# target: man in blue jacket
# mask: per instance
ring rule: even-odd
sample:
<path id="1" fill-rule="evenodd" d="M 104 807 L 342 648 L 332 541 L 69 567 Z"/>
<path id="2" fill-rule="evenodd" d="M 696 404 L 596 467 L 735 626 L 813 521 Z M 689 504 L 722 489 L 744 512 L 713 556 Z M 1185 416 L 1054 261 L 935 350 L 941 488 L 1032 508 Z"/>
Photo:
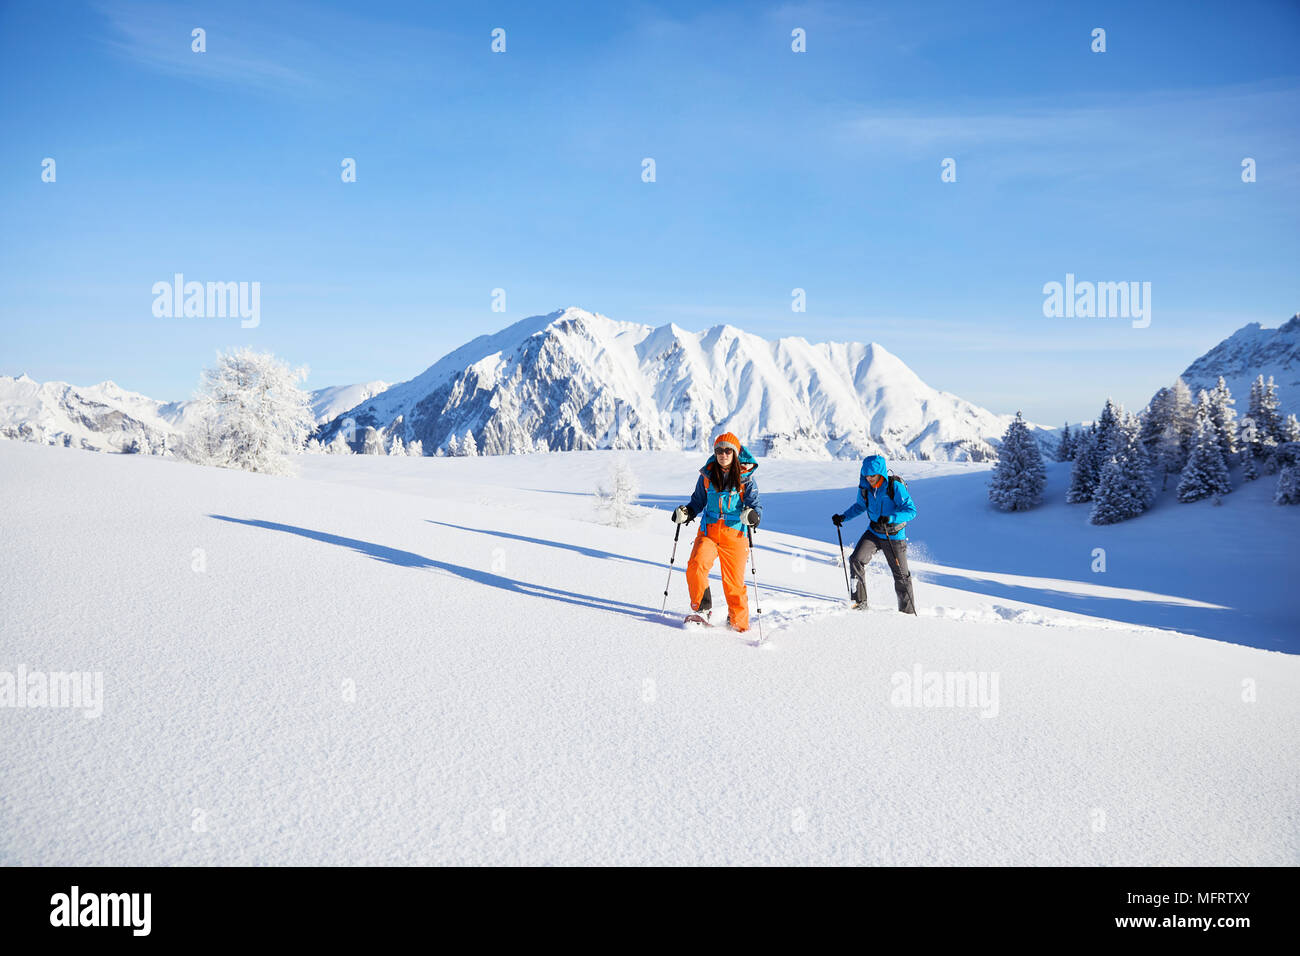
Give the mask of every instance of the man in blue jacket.
<path id="1" fill-rule="evenodd" d="M 900 612 L 915 614 L 912 586 L 906 557 L 907 545 L 905 524 L 916 517 L 917 509 L 903 481 L 895 476 L 890 477 L 884 456 L 874 455 L 864 459 L 861 469 L 858 497 L 855 503 L 842 514 L 833 515 L 832 520 L 837 527 L 865 512 L 869 520 L 869 527 L 859 540 L 849 559 L 850 568 L 855 578 L 855 609 L 867 609 L 867 596 L 865 581 L 866 566 L 878 549 L 882 550 L 892 573 Z"/>

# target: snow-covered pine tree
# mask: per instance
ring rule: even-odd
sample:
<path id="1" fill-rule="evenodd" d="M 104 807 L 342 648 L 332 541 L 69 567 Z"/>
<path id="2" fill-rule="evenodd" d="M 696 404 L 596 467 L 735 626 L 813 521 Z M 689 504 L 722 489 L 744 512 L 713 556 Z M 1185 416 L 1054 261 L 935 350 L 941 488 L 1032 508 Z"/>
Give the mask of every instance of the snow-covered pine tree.
<path id="1" fill-rule="evenodd" d="M 1300 420 L 1295 413 L 1290 413 L 1282 424 L 1280 441 L 1284 443 L 1300 442 Z"/>
<path id="2" fill-rule="evenodd" d="M 335 434 L 335 438 L 331 440 L 326 447 L 326 451 L 330 454 L 339 455 L 352 455 L 354 453 L 345 438 L 342 429 Z"/>
<path id="3" fill-rule="evenodd" d="M 424 454 L 423 449 L 422 440 L 416 439 L 407 444 L 407 454 L 411 457 L 423 457 Z"/>
<path id="4" fill-rule="evenodd" d="M 1076 433 L 1074 462 L 1071 472 L 1070 484 L 1066 496 L 1067 503 L 1084 503 L 1092 500 L 1093 491 L 1100 476 L 1100 468 L 1098 464 L 1098 455 L 1096 430 L 1095 425 L 1087 430 L 1081 429 Z"/>
<path id="5" fill-rule="evenodd" d="M 467 429 L 463 440 L 461 444 L 461 455 L 468 457 L 473 457 L 478 456 L 478 450 L 477 443 L 471 431 Z"/>
<path id="6" fill-rule="evenodd" d="M 1197 423 L 1196 412 L 1196 405 L 1189 387 L 1181 377 L 1174 382 L 1168 402 L 1168 420 L 1174 423 L 1179 432 L 1181 455 L 1177 466 L 1180 471 L 1185 464 L 1190 451 Z"/>
<path id="7" fill-rule="evenodd" d="M 1291 505 L 1300 504 L 1300 442 L 1288 442 L 1279 446 L 1277 456 L 1280 465 L 1279 476 L 1274 499 L 1275 503 L 1281 505 Z"/>
<path id="8" fill-rule="evenodd" d="M 1156 444 L 1154 454 L 1151 458 L 1153 473 L 1160 476 L 1160 491 L 1166 490 L 1168 474 L 1180 472 L 1183 465 L 1182 440 L 1177 426 L 1171 421 L 1166 423 Z"/>
<path id="9" fill-rule="evenodd" d="M 1097 445 L 1101 461 L 1099 465 L 1109 458 L 1114 431 L 1123 417 L 1123 408 L 1109 397 L 1096 423 L 1098 440 Z"/>
<path id="10" fill-rule="evenodd" d="M 258 353 L 247 346 L 218 354 L 217 364 L 204 370 L 199 405 L 201 443 L 206 446 L 208 464 L 272 474 L 291 474 L 292 468 L 288 455 L 300 452 L 315 426 L 309 394 L 298 387 L 298 383 L 307 377 L 306 367 L 293 369 L 270 353 Z"/>
<path id="11" fill-rule="evenodd" d="M 1154 462 L 1157 456 L 1157 446 L 1166 427 L 1171 421 L 1171 405 L 1173 394 L 1169 387 L 1161 387 L 1152 398 L 1148 405 L 1141 413 L 1141 440 L 1147 448 L 1149 455 Z"/>
<path id="12" fill-rule="evenodd" d="M 990 501 L 1003 511 L 1025 511 L 1040 504 L 1046 481 L 1046 471 L 1038 445 L 1018 410 L 1002 439 L 997 462 L 991 476 L 988 493 Z"/>
<path id="13" fill-rule="evenodd" d="M 362 454 L 371 455 L 384 455 L 385 451 L 381 435 L 377 430 L 372 427 L 367 427 L 363 440 L 363 449 Z"/>
<path id="14" fill-rule="evenodd" d="M 1235 403 L 1223 377 L 1219 376 L 1216 386 L 1209 394 L 1211 420 L 1215 427 L 1225 464 L 1232 465 L 1238 450 L 1236 413 L 1232 407 Z"/>
<path id="15" fill-rule="evenodd" d="M 1252 481 L 1259 477 L 1259 466 L 1255 456 L 1258 444 L 1256 431 L 1252 417 L 1246 416 L 1239 422 L 1238 438 L 1242 468 L 1243 480 Z"/>
<path id="16" fill-rule="evenodd" d="M 393 456 L 406 456 L 406 449 L 401 437 L 399 434 L 393 434 L 388 450 L 388 455 Z"/>
<path id="17" fill-rule="evenodd" d="M 1101 470 L 1099 482 L 1093 497 L 1094 503 L 1089 522 L 1097 525 L 1116 523 L 1136 516 L 1149 508 L 1154 501 L 1155 492 L 1151 482 L 1147 451 L 1140 439 L 1140 422 L 1136 415 L 1124 415 L 1112 431 L 1111 456 Z"/>
<path id="18" fill-rule="evenodd" d="M 1056 454 L 1056 461 L 1061 462 L 1073 460 L 1074 450 L 1074 444 L 1068 421 L 1064 425 Z"/>
<path id="19" fill-rule="evenodd" d="M 304 452 L 311 454 L 323 454 L 324 448 L 319 440 L 314 437 L 308 439 L 304 447 Z"/>
<path id="20" fill-rule="evenodd" d="M 1109 459 L 1113 433 L 1123 410 L 1109 397 L 1100 415 L 1090 428 L 1086 442 L 1079 442 L 1066 499 L 1068 503 L 1079 503 L 1092 501 L 1104 463 Z"/>
<path id="21" fill-rule="evenodd" d="M 1188 461 L 1182 472 L 1176 491 L 1179 502 L 1190 502 L 1228 493 L 1231 489 L 1228 473 L 1218 442 L 1218 435 L 1207 415 L 1199 420 Z"/>
<path id="22" fill-rule="evenodd" d="M 1266 383 L 1262 374 L 1252 383 L 1248 411 L 1248 416 L 1254 420 L 1259 442 L 1267 442 L 1270 438 L 1274 444 L 1282 439 L 1282 422 L 1280 417 L 1276 386 L 1271 375 Z"/>
<path id="23" fill-rule="evenodd" d="M 457 436 L 453 433 L 446 442 L 446 456 L 451 457 L 459 457 L 461 453 L 460 445 Z"/>

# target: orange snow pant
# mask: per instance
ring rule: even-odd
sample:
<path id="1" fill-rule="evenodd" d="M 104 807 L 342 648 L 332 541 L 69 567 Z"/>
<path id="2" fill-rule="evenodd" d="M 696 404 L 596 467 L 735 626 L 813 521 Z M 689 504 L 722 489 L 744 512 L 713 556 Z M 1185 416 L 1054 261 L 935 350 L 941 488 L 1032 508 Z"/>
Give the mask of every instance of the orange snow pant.
<path id="1" fill-rule="evenodd" d="M 720 558 L 723 588 L 732 625 L 738 631 L 748 630 L 747 598 L 744 581 L 744 572 L 748 551 L 747 540 L 743 533 L 729 528 L 721 521 L 716 521 L 697 534 L 686 569 L 687 581 L 692 610 L 697 610 L 708 583 L 709 574 L 715 560 Z"/>

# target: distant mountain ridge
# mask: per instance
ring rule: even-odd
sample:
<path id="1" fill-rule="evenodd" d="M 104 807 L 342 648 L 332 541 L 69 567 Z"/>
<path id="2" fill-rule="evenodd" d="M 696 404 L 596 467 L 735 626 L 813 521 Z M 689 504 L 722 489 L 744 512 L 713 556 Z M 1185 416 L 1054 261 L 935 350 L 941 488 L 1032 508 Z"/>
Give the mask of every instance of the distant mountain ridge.
<path id="1" fill-rule="evenodd" d="M 125 390 L 110 380 L 86 387 L 55 381 L 40 383 L 23 374 L 17 377 L 0 376 L 0 437 L 98 451 L 167 454 L 176 448 L 195 408 L 193 401 L 164 402 Z M 378 381 L 356 385 L 327 387 L 310 392 L 314 416 L 318 423 L 331 420 L 342 410 L 388 388 L 388 383 Z"/>
<path id="2" fill-rule="evenodd" d="M 1257 323 L 1251 323 L 1238 330 L 1191 363 L 1181 376 L 1195 395 L 1199 389 L 1213 390 L 1219 376 L 1223 377 L 1235 400 L 1238 414 L 1245 415 L 1251 384 L 1261 373 L 1267 381 L 1271 375 L 1277 387 L 1280 408 L 1283 414 L 1300 413 L 1300 312 L 1277 328 L 1268 330 Z"/>
<path id="3" fill-rule="evenodd" d="M 521 320 L 496 333 L 480 336 L 437 361 L 421 374 L 360 403 L 321 428 L 316 436 L 327 443 L 341 430 L 359 451 L 367 428 L 377 430 L 386 445 L 392 436 L 421 441 L 427 454 L 470 432 L 481 454 L 498 454 L 604 448 L 652 449 L 703 449 L 720 429 L 732 430 L 760 454 L 802 457 L 858 457 L 878 451 L 903 459 L 985 460 L 996 457 L 996 445 L 1011 419 L 926 385 L 903 361 L 876 343 L 812 343 L 793 337 L 770 341 L 728 325 L 690 333 L 673 324 L 657 327 L 621 321 L 573 307 Z M 1051 432 L 1035 426 L 1041 438 Z"/>

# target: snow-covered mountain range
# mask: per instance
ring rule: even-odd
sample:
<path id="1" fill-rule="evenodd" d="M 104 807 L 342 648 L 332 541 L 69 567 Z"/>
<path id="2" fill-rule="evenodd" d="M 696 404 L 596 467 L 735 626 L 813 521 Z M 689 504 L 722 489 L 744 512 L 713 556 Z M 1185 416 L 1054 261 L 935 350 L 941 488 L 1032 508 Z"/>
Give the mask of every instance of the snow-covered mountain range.
<path id="1" fill-rule="evenodd" d="M 164 454 L 177 447 L 182 432 L 189 426 L 195 405 L 193 401 L 164 402 L 123 389 L 110 380 L 89 386 L 76 386 L 63 382 L 37 382 L 24 374 L 17 377 L 0 376 L 0 437 L 100 451 Z M 341 412 L 388 388 L 388 383 L 377 381 L 363 384 L 322 388 L 309 393 L 316 422 L 329 422 Z"/>
<path id="2" fill-rule="evenodd" d="M 1195 395 L 1199 389 L 1214 389 L 1219 376 L 1223 376 L 1234 397 L 1239 415 L 1245 415 L 1251 384 L 1261 373 L 1267 381 L 1271 375 L 1276 383 L 1280 409 L 1283 414 L 1300 413 L 1300 312 L 1279 327 L 1272 329 L 1263 328 L 1259 323 L 1249 323 L 1190 364 L 1181 376 Z"/>
<path id="3" fill-rule="evenodd" d="M 411 380 L 391 386 L 381 381 L 323 388 L 310 392 L 320 438 L 328 442 L 342 429 L 360 451 L 368 427 L 379 431 L 386 447 L 392 435 L 421 440 L 427 455 L 470 432 L 482 454 L 581 449 L 701 449 L 723 428 L 736 432 L 759 455 L 809 458 L 858 457 L 877 450 L 899 459 L 980 460 L 995 457 L 997 443 L 1010 419 L 927 385 L 900 359 L 876 343 L 810 343 L 800 337 L 769 341 L 726 324 L 701 332 L 618 321 L 574 307 L 522 320 L 457 348 Z M 195 406 L 192 401 L 162 402 L 106 381 L 87 387 L 20 377 L 0 376 L 0 437 L 98 450 L 166 453 L 176 446 Z M 1300 412 L 1300 318 L 1299 314 L 1275 330 L 1249 323 L 1192 363 L 1182 375 L 1194 392 L 1225 377 L 1243 414 L 1251 383 L 1257 375 L 1274 376 L 1283 413 Z M 1043 445 L 1054 448 L 1054 429 L 1032 426 Z"/>
<path id="4" fill-rule="evenodd" d="M 341 428 L 359 450 L 366 429 L 422 441 L 427 454 L 470 431 L 481 454 L 499 454 L 601 448 L 650 449 L 703 449 L 721 429 L 733 431 L 758 454 L 813 458 L 858 457 L 876 451 L 908 459 L 981 460 L 996 457 L 996 443 L 1011 420 L 925 384 L 904 362 L 878 344 L 840 343 L 813 344 L 799 337 L 769 341 L 726 324 L 698 332 L 619 321 L 577 308 L 526 318 L 494 334 L 481 336 L 453 351 L 419 375 L 355 406 L 318 432 L 321 441 L 330 442 Z"/>

